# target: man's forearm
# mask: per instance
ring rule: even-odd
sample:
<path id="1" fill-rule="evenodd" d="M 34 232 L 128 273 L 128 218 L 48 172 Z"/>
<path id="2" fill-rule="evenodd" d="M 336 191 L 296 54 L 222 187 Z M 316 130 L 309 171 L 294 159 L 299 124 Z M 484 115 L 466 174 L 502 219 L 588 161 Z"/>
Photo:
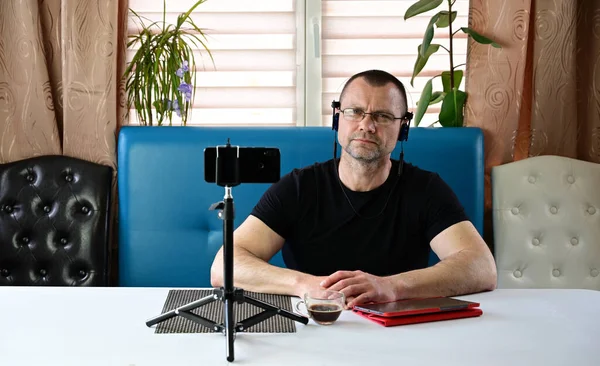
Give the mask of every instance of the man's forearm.
<path id="1" fill-rule="evenodd" d="M 431 267 L 412 271 L 393 276 L 391 279 L 395 285 L 397 299 L 444 296 L 455 296 L 493 290 L 496 286 L 496 272 L 492 257 L 464 250 L 451 256 Z"/>
<path id="2" fill-rule="evenodd" d="M 292 270 L 271 265 L 258 258 L 246 250 L 241 248 L 235 248 L 234 265 L 234 286 L 249 291 L 265 293 L 301 296 L 304 290 L 305 284 L 309 281 L 312 276 Z M 212 285 L 216 287 L 223 286 L 223 270 L 224 266 L 222 252 L 215 257 L 215 262 L 211 271 L 211 279 Z"/>

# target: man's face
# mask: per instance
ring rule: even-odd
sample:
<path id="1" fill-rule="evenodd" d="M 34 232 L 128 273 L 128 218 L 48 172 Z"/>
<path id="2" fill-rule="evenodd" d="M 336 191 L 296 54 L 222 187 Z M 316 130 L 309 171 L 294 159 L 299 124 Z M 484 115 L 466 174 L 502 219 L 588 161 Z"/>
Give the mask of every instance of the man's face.
<path id="1" fill-rule="evenodd" d="M 355 159 L 365 163 L 375 162 L 389 156 L 396 146 L 402 120 L 395 120 L 388 124 L 379 124 L 369 115 L 365 115 L 361 121 L 354 121 L 344 118 L 343 109 L 351 108 L 369 113 L 377 112 L 384 113 L 396 117 L 401 117 L 406 109 L 399 90 L 391 82 L 381 87 L 375 87 L 368 84 L 361 77 L 353 81 L 348 85 L 341 101 L 338 132 L 339 142 L 345 152 Z"/>

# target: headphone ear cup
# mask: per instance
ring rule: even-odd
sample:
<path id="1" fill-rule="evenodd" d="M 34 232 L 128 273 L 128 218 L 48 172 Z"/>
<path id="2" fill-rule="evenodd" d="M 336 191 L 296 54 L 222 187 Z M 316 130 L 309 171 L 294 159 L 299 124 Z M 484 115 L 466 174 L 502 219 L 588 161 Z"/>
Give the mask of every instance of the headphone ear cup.
<path id="1" fill-rule="evenodd" d="M 406 120 L 406 123 L 402 124 L 401 127 L 398 138 L 398 141 L 407 141 L 408 139 L 409 130 L 411 121 L 413 117 L 414 116 L 412 112 L 407 112 L 405 116 Z"/>
<path id="2" fill-rule="evenodd" d="M 332 130 L 338 131 L 339 115 L 339 113 L 335 113 L 333 114 L 332 123 Z"/>
<path id="3" fill-rule="evenodd" d="M 399 134 L 398 139 L 398 141 L 407 141 L 408 137 L 409 129 L 409 123 L 404 123 L 406 124 L 402 124 Z"/>
<path id="4" fill-rule="evenodd" d="M 331 104 L 332 110 L 333 108 L 332 121 L 332 130 L 338 131 L 339 115 L 340 114 L 335 112 L 336 108 L 340 108 L 340 102 L 335 100 L 333 100 Z"/>

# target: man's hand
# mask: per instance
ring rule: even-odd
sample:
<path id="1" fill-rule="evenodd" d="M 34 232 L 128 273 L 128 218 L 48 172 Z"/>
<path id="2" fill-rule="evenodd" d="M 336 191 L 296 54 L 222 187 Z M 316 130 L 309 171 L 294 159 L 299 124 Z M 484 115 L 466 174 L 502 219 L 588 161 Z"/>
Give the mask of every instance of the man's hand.
<path id="1" fill-rule="evenodd" d="M 319 290 L 324 289 L 319 285 L 322 283 L 328 278 L 324 276 L 314 276 L 306 274 L 301 274 L 298 283 L 295 287 L 295 295 L 302 299 L 303 299 L 304 294 L 310 291 L 315 290 Z"/>
<path id="2" fill-rule="evenodd" d="M 391 279 L 387 277 L 379 277 L 360 271 L 337 271 L 321 282 L 321 286 L 328 289 L 343 292 L 346 298 L 347 309 L 351 309 L 355 305 L 370 302 L 383 302 L 396 300 L 396 289 Z"/>

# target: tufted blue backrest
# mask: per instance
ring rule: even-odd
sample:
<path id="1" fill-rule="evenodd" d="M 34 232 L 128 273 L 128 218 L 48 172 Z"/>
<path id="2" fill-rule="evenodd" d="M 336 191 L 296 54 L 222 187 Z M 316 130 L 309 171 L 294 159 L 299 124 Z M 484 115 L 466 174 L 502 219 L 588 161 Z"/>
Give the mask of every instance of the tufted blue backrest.
<path id="1" fill-rule="evenodd" d="M 232 145 L 278 147 L 281 154 L 281 175 L 300 167 L 332 158 L 334 134 L 330 127 L 162 127 L 126 126 L 120 130 L 118 144 L 119 240 L 119 281 L 121 286 L 174 287 L 210 287 L 210 268 L 214 256 L 222 244 L 222 222 L 215 211 L 209 211 L 210 205 L 223 199 L 225 188 L 204 181 L 204 148 L 222 145 L 230 138 Z M 412 128 L 408 142 L 404 142 L 405 160 L 427 170 L 435 171 L 453 188 L 479 232 L 483 232 L 484 156 L 482 131 L 477 128 Z M 242 184 L 232 189 L 235 207 L 235 228 L 244 221 L 269 184 Z M 280 252 L 270 262 L 284 267 Z M 392 156 L 397 159 L 400 147 L 399 143 Z"/>

